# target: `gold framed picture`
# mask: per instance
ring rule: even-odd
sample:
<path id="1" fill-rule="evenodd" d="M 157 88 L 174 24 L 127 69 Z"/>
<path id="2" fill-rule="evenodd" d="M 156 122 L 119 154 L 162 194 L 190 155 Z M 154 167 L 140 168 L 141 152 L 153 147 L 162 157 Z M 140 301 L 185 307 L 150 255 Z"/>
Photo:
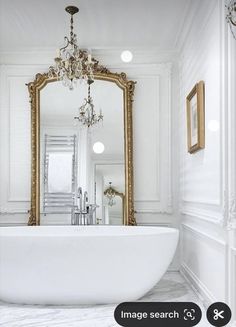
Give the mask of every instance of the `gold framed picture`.
<path id="1" fill-rule="evenodd" d="M 187 115 L 187 130 L 188 148 L 188 152 L 192 154 L 193 153 L 205 147 L 205 96 L 204 83 L 205 82 L 201 81 L 195 85 L 189 94 L 186 99 Z"/>

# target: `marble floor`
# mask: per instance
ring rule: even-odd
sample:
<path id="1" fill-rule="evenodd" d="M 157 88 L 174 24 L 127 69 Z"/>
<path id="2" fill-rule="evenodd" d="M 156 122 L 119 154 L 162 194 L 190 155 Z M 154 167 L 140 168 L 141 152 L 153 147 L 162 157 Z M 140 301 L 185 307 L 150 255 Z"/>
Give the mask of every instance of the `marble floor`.
<path id="1" fill-rule="evenodd" d="M 116 305 L 79 306 L 68 307 L 58 306 L 39 306 L 17 305 L 2 303 L 0 303 L 0 326 L 3 327 L 59 327 L 116 327 L 120 326 L 114 320 L 113 315 Z M 169 272 L 162 279 L 150 292 L 143 297 L 140 301 L 180 301 L 189 301 L 197 303 L 202 308 L 203 314 L 202 321 L 196 326 L 203 327 L 210 327 L 205 318 L 205 311 L 202 305 L 196 295 L 188 284 L 187 284 L 179 273 Z"/>

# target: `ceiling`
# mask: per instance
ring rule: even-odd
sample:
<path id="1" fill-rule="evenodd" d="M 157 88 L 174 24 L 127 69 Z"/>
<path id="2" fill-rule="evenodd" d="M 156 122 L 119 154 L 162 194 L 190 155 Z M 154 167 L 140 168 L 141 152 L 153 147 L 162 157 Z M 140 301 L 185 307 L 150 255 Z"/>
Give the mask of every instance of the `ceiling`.
<path id="1" fill-rule="evenodd" d="M 72 0 L 58 0 L 54 1 L 44 0 L 0 0 L 0 51 L 5 52 L 35 49 L 42 49 L 57 48 L 62 45 L 64 36 L 68 34 L 69 28 L 69 16 L 63 9 L 68 5 L 75 5 L 80 8 L 80 12 L 75 17 L 75 27 L 81 47 L 85 47 L 102 49 L 111 48 L 140 48 L 153 47 L 164 50 L 173 50 L 177 38 L 183 24 L 187 6 L 190 0 L 95 0 L 82 0 L 78 1 Z"/>

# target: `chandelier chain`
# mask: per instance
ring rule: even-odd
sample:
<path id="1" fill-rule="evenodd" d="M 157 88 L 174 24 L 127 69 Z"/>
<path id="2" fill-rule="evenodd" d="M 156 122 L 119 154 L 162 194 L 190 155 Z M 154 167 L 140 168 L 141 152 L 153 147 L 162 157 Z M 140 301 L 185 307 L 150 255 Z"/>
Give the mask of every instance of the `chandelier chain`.
<path id="1" fill-rule="evenodd" d="M 70 28 L 71 27 L 70 35 L 72 37 L 70 39 L 72 43 L 74 34 L 73 29 L 73 15 L 71 15 L 71 21 L 70 19 L 71 24 Z"/>

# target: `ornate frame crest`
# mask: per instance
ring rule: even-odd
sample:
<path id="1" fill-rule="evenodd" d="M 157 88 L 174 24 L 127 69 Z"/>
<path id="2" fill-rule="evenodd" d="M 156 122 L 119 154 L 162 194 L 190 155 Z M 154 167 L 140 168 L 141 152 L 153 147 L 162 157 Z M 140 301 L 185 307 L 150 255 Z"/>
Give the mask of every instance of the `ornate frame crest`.
<path id="1" fill-rule="evenodd" d="M 125 150 L 124 148 L 125 156 L 125 219 L 124 223 L 127 225 L 136 225 L 136 221 L 134 217 L 133 172 L 133 134 L 132 111 L 132 106 L 135 86 L 135 82 L 127 79 L 126 73 L 113 73 L 105 67 L 98 64 L 97 60 L 94 69 L 94 76 L 95 80 L 102 80 L 109 81 L 114 83 L 123 90 L 124 97 L 124 138 Z M 36 74 L 35 80 L 27 84 L 30 96 L 31 110 L 31 149 L 32 153 L 31 155 L 32 159 L 31 164 L 31 203 L 30 216 L 28 221 L 28 225 L 40 225 L 40 91 L 48 84 L 58 80 L 55 74 L 51 77 L 52 73 L 47 72 L 42 74 L 40 73 Z"/>

